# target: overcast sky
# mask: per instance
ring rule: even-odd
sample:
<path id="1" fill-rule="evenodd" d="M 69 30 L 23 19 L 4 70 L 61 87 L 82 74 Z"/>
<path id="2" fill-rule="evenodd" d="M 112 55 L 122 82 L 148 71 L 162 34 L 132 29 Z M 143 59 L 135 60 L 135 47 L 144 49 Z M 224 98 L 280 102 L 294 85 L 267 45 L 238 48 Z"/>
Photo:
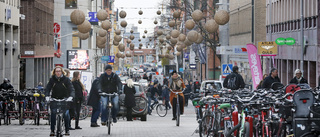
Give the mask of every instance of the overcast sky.
<path id="1" fill-rule="evenodd" d="M 159 10 L 159 7 L 161 7 L 160 2 L 161 4 L 163 0 L 115 0 L 115 10 L 119 8 L 119 12 L 122 10 L 126 11 L 127 15 L 125 19 L 127 21 L 128 25 L 133 24 L 136 26 L 138 26 L 138 30 L 140 33 L 140 34 L 144 33 L 144 30 L 147 30 L 149 35 L 153 32 L 153 29 L 156 25 L 153 23 L 155 19 L 156 18 L 160 16 L 155 13 Z M 143 12 L 142 16 L 138 14 L 140 7 Z M 142 20 L 142 24 L 138 24 L 138 20 L 140 19 Z"/>

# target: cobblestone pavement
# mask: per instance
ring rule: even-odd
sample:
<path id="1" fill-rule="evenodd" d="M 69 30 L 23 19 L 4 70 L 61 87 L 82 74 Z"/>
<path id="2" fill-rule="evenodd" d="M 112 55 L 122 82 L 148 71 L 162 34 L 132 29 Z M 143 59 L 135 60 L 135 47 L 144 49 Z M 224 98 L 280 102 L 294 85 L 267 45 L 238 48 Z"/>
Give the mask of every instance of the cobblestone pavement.
<path id="1" fill-rule="evenodd" d="M 195 115 L 194 108 L 189 101 L 189 107 L 185 107 L 185 114 L 181 116 L 181 122 L 179 127 L 176 126 L 175 121 L 171 120 L 172 118 L 172 110 L 167 111 L 169 112 L 166 117 L 159 117 L 154 111 L 152 115 L 147 116 L 147 122 L 141 122 L 140 120 L 128 121 L 121 118 L 112 126 L 111 131 L 111 135 L 107 135 L 107 127 L 103 126 L 95 128 L 90 127 L 90 117 L 80 121 L 80 125 L 82 128 L 82 130 L 70 130 L 71 137 L 100 137 L 104 136 L 123 137 L 140 137 L 144 136 L 153 137 L 164 137 L 168 136 L 175 137 L 179 137 L 198 136 L 198 134 L 193 134 L 198 125 L 195 119 Z M 46 125 L 46 121 L 40 121 L 40 126 L 33 125 L 32 120 L 26 121 L 26 124 L 22 125 L 18 125 L 18 120 L 12 120 L 12 123 L 9 125 L 0 125 L 0 136 L 3 137 L 40 137 L 49 136 L 50 130 L 50 126 Z M 72 121 L 72 127 L 74 127 L 74 121 Z M 98 119 L 99 123 L 100 126 L 100 121 Z"/>

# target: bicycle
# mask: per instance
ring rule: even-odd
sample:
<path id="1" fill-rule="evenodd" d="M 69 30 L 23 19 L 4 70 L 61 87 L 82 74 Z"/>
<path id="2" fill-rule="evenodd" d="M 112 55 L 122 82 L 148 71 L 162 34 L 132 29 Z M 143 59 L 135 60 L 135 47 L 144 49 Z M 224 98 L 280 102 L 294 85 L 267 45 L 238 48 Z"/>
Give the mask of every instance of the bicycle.
<path id="1" fill-rule="evenodd" d="M 180 122 L 180 110 L 179 97 L 179 93 L 183 93 L 183 91 L 179 92 L 175 92 L 171 89 L 169 90 L 177 96 L 176 99 L 177 100 L 176 107 L 176 126 L 179 126 Z"/>
<path id="2" fill-rule="evenodd" d="M 79 118 L 79 120 L 83 120 L 87 118 L 90 112 L 89 106 L 87 106 L 87 105 L 83 103 L 81 106 Z"/>
<path id="3" fill-rule="evenodd" d="M 103 92 L 98 94 L 101 96 L 108 96 L 108 100 L 107 104 L 108 110 L 108 119 L 107 124 L 108 130 L 108 134 L 109 136 L 111 132 L 112 118 L 112 113 L 111 113 L 113 105 L 112 107 L 112 96 L 117 96 L 118 94 L 116 93 L 110 94 Z"/>
<path id="4" fill-rule="evenodd" d="M 63 118 L 64 114 L 65 116 L 66 109 L 67 111 L 69 106 L 68 103 L 67 98 L 63 99 L 60 99 L 50 98 L 50 105 L 52 106 L 54 105 L 56 109 L 56 130 L 57 128 L 56 135 L 58 137 L 62 137 L 63 135 L 62 133 L 67 129 L 63 128 L 65 127 L 65 122 Z"/>
<path id="5" fill-rule="evenodd" d="M 159 101 L 156 101 L 153 105 L 153 107 L 151 107 L 151 112 L 155 107 L 156 109 L 157 114 L 161 117 L 165 117 L 167 114 L 168 109 L 166 107 L 163 103 L 164 102 L 160 103 Z"/>

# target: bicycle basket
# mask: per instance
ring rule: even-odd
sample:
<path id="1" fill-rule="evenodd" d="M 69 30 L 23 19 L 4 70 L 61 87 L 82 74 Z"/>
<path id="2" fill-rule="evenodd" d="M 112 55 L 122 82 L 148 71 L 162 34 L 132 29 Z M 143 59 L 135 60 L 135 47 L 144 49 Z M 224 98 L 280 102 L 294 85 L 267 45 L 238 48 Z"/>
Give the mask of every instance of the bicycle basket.
<path id="1" fill-rule="evenodd" d="M 69 103 L 65 101 L 63 102 L 51 101 L 50 104 L 50 108 L 53 109 L 58 109 L 65 110 L 69 109 L 71 104 L 69 104 Z"/>

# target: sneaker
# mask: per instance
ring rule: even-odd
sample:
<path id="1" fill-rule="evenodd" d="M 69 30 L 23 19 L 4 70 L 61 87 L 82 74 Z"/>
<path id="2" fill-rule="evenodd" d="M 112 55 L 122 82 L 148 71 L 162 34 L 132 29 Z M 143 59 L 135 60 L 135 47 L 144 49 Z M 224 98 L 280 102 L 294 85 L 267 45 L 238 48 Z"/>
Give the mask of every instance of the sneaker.
<path id="1" fill-rule="evenodd" d="M 75 128 L 69 127 L 69 130 L 75 130 Z"/>
<path id="2" fill-rule="evenodd" d="M 76 127 L 74 128 L 76 129 L 82 129 L 82 128 L 78 126 Z"/>
<path id="3" fill-rule="evenodd" d="M 106 122 L 101 122 L 101 125 L 104 126 L 106 125 Z"/>
<path id="4" fill-rule="evenodd" d="M 70 132 L 68 131 L 66 131 L 65 134 L 65 136 L 70 136 Z"/>
<path id="5" fill-rule="evenodd" d="M 53 131 L 51 131 L 50 134 L 50 136 L 55 136 L 55 132 Z"/>
<path id="6" fill-rule="evenodd" d="M 176 117 L 173 117 L 172 120 L 176 120 Z"/>
<path id="7" fill-rule="evenodd" d="M 96 123 L 91 123 L 91 127 L 99 127 L 101 126 Z"/>
<path id="8" fill-rule="evenodd" d="M 113 118 L 113 123 L 117 123 L 117 119 L 115 118 Z"/>

